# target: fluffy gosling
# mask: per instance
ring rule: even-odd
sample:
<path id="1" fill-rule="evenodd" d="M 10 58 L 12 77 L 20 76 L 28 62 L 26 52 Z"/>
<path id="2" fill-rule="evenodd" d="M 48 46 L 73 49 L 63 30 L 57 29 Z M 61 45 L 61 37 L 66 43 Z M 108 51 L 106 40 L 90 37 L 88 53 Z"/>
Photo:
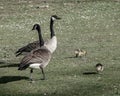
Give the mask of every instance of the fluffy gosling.
<path id="1" fill-rule="evenodd" d="M 79 49 L 77 49 L 74 51 L 76 59 L 78 57 L 86 56 L 87 52 L 87 51 Z"/>
<path id="2" fill-rule="evenodd" d="M 104 66 L 100 63 L 96 64 L 96 70 L 98 73 L 103 71 L 104 70 Z"/>

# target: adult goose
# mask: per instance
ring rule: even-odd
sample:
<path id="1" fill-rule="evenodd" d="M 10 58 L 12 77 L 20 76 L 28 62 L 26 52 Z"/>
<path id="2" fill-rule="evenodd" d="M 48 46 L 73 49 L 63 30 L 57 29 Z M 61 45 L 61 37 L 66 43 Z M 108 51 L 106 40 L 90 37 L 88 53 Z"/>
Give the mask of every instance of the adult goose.
<path id="1" fill-rule="evenodd" d="M 16 57 L 22 54 L 25 54 L 30 52 L 34 49 L 40 46 L 44 45 L 44 41 L 43 38 L 41 38 L 40 34 L 39 30 L 40 32 L 40 25 L 38 24 L 34 24 L 33 28 L 31 29 L 33 30 L 37 30 L 38 32 L 38 36 L 39 34 L 39 41 L 33 41 L 35 42 L 30 43 L 23 47 L 19 49 L 17 49 L 19 50 L 15 52 L 16 56 Z M 41 45 L 40 42 L 39 43 L 40 40 L 40 38 L 41 40 Z"/>
<path id="2" fill-rule="evenodd" d="M 18 70 L 24 70 L 29 67 L 31 69 L 30 71 L 31 77 L 30 75 L 30 80 L 32 80 L 32 77 L 33 69 L 41 69 L 42 71 L 43 76 L 42 80 L 46 79 L 45 78 L 45 76 L 43 68 L 46 67 L 46 66 L 49 62 L 51 58 L 51 52 L 44 46 L 43 46 L 42 42 L 42 38 L 40 26 L 39 25 L 39 30 L 40 28 L 39 33 L 40 38 L 39 41 L 40 39 L 39 44 L 40 47 L 37 48 L 32 50 L 32 51 L 25 56 L 24 57 L 21 61 L 19 66 Z"/>
<path id="3" fill-rule="evenodd" d="M 51 18 L 51 22 L 50 27 L 51 25 L 50 29 L 51 27 L 51 39 L 43 45 L 42 44 L 42 43 L 41 40 L 42 42 L 41 30 L 39 30 L 39 39 L 40 45 L 41 45 L 43 46 L 39 47 L 33 50 L 29 53 L 22 59 L 19 67 L 18 70 L 23 70 L 29 67 L 31 70 L 30 69 L 30 74 L 31 74 L 33 73 L 33 69 L 41 69 L 42 71 L 43 76 L 42 80 L 45 80 L 45 74 L 43 69 L 47 66 L 51 58 L 52 53 L 54 52 L 57 46 L 57 37 L 56 39 L 55 33 L 53 29 L 53 22 L 55 19 L 55 18 L 57 19 L 61 19 L 55 15 L 54 14 Z M 32 81 L 32 74 L 30 78 Z"/>
<path id="4" fill-rule="evenodd" d="M 51 32 L 50 37 L 50 41 L 49 39 L 46 43 L 45 41 L 44 47 L 45 45 L 48 49 L 48 51 L 49 49 L 52 54 L 56 49 L 57 47 L 57 38 L 54 31 L 53 25 L 55 20 L 60 20 L 61 18 L 56 15 L 52 15 L 50 19 L 50 34 Z"/>
<path id="5" fill-rule="evenodd" d="M 58 19 L 58 20 L 61 19 L 61 18 L 56 15 L 52 15 L 50 19 L 50 33 L 51 31 L 50 37 L 51 37 L 49 41 L 45 42 L 45 46 L 52 52 L 50 53 L 53 53 L 57 47 L 57 39 L 55 35 L 55 33 L 53 27 L 54 21 Z M 30 43 L 27 45 L 19 49 L 18 48 L 18 52 L 17 50 L 15 54 L 17 55 L 16 56 L 16 57 L 24 53 L 26 53 L 31 52 L 31 51 L 39 46 L 39 41 L 34 41 L 36 42 Z M 39 33 L 39 24 L 33 26 L 33 30 L 37 30 Z M 43 38 L 41 42 L 42 42 L 43 45 L 44 41 Z M 40 37 L 39 38 L 40 40 Z"/>

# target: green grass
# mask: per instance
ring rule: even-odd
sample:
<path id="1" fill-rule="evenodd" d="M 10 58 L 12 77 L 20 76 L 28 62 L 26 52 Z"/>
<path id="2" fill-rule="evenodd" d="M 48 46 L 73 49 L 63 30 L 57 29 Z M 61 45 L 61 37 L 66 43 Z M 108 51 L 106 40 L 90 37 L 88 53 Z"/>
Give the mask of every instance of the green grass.
<path id="1" fill-rule="evenodd" d="M 120 49 L 120 4 L 119 0 L 58 0 L 50 0 L 46 3 L 49 4 L 49 8 L 40 7 L 46 5 L 42 0 L 30 0 L 32 1 L 26 0 L 0 0 L 0 96 L 120 96 L 120 53 L 119 55 Z M 53 55 L 53 57 L 49 65 L 45 68 L 45 72 L 48 80 L 43 81 L 39 79 L 43 76 L 42 75 L 40 70 L 35 70 L 33 74 L 34 74 L 35 83 L 30 83 L 29 79 L 29 69 L 22 71 L 17 71 L 17 66 L 22 58 L 23 56 L 16 58 L 14 54 L 17 49 L 29 43 L 38 39 L 37 33 L 30 31 L 35 23 L 39 23 L 41 25 L 42 33 L 46 41 L 49 37 L 49 19 L 52 14 L 56 14 L 63 19 L 59 21 L 56 21 L 54 27 L 58 40 L 58 47 L 56 51 Z M 84 72 L 88 72 L 95 71 L 95 66 L 98 62 L 102 63 L 105 67 L 104 71 L 100 74 L 87 75 L 83 75 Z M 74 49 L 81 48 L 88 52 L 87 56 L 82 58 L 70 58 L 74 56 Z"/>

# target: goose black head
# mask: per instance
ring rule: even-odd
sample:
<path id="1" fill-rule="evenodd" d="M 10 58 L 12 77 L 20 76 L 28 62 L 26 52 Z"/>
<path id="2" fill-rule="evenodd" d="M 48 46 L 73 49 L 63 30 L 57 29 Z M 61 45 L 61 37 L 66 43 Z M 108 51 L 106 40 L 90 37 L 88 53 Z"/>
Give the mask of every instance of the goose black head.
<path id="1" fill-rule="evenodd" d="M 40 25 L 38 24 L 34 24 L 33 28 L 32 29 L 32 30 L 36 30 L 40 29 Z"/>
<path id="2" fill-rule="evenodd" d="M 52 15 L 51 18 L 53 21 L 56 20 L 60 20 L 61 18 L 56 15 Z"/>

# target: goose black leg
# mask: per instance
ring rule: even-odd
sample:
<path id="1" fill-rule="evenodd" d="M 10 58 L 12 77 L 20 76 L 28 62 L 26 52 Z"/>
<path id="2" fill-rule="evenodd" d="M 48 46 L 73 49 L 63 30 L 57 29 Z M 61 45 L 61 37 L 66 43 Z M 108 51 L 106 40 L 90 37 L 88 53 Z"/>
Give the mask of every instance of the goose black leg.
<path id="1" fill-rule="evenodd" d="M 45 80 L 45 74 L 43 69 L 44 68 L 40 66 L 41 72 L 42 70 L 43 78 L 40 80 Z"/>
<path id="2" fill-rule="evenodd" d="M 32 77 L 33 69 L 31 69 L 30 72 L 30 81 L 33 81 Z"/>

